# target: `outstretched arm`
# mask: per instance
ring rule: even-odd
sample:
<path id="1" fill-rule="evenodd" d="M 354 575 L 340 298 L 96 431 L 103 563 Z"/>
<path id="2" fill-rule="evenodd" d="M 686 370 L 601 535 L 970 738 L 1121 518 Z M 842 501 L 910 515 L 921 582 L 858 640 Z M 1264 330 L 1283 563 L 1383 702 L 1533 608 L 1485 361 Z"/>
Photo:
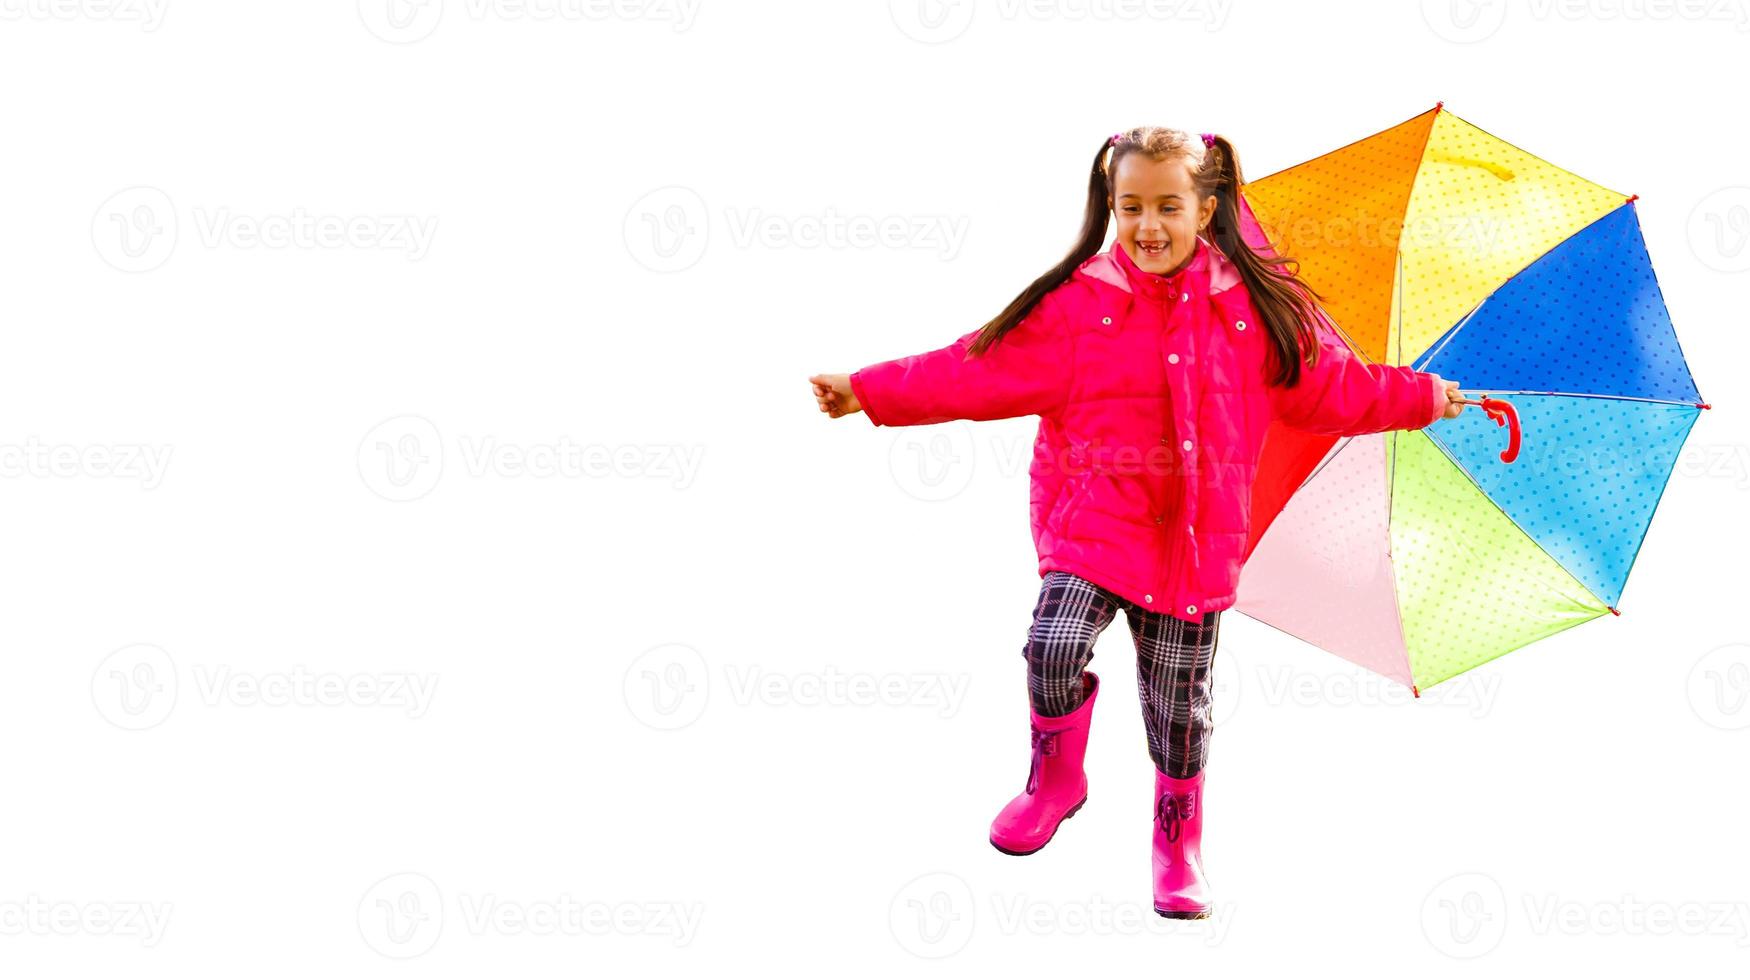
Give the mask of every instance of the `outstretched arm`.
<path id="1" fill-rule="evenodd" d="M 1061 410 L 1067 401 L 1072 372 L 1073 342 L 1060 298 L 1049 292 L 1019 324 L 980 355 L 968 357 L 968 350 L 979 331 L 974 330 L 938 350 L 874 364 L 849 375 L 854 397 L 874 425 L 894 426 L 928 424 L 960 419 L 981 421 L 1029 415 L 1051 415 Z"/>
<path id="2" fill-rule="evenodd" d="M 1269 389 L 1276 417 L 1290 427 L 1321 434 L 1347 436 L 1394 430 L 1422 429 L 1448 414 L 1448 384 L 1437 375 L 1403 366 L 1372 364 L 1353 353 L 1333 330 L 1321 330 L 1319 364 L 1309 368 L 1303 361 L 1300 381 L 1293 389 L 1272 385 Z"/>

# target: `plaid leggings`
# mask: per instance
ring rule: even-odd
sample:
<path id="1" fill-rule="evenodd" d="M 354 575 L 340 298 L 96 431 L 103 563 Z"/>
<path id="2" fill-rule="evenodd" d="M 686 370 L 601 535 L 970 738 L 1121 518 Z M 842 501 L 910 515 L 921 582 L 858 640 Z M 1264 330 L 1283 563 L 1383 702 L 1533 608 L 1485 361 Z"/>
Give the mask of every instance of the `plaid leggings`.
<path id="1" fill-rule="evenodd" d="M 1092 657 L 1095 640 L 1123 608 L 1136 648 L 1139 686 L 1150 755 L 1157 769 L 1175 778 L 1188 778 L 1201 770 L 1206 760 L 1211 731 L 1211 668 L 1219 631 L 1219 611 L 1207 612 L 1199 624 L 1143 609 L 1086 579 L 1056 569 L 1045 573 L 1024 652 L 1028 664 L 1030 701 L 1036 714 L 1056 717 L 1074 711 L 1082 702 L 1081 676 Z"/>

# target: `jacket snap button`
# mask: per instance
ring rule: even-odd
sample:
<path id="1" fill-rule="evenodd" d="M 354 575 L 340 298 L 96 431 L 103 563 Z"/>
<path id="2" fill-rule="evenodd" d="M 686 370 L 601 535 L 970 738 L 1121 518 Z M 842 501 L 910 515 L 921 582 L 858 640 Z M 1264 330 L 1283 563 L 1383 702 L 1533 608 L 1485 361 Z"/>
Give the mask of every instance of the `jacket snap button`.
<path id="1" fill-rule="evenodd" d="M 1236 323 L 1236 328 L 1239 330 L 1243 330 L 1247 327 L 1245 321 L 1241 320 Z"/>
<path id="2" fill-rule="evenodd" d="M 1153 600 L 1152 594 L 1145 594 L 1144 598 L 1144 602 L 1152 602 Z"/>
<path id="3" fill-rule="evenodd" d="M 1168 358 L 1169 363 L 1176 364 L 1179 362 L 1179 356 L 1176 354 L 1170 354 Z"/>
<path id="4" fill-rule="evenodd" d="M 1198 608 L 1194 605 L 1188 605 L 1186 608 L 1188 614 L 1195 614 Z"/>
<path id="5" fill-rule="evenodd" d="M 1164 518 L 1158 515 L 1155 519 L 1155 523 L 1158 525 L 1163 523 Z"/>
<path id="6" fill-rule="evenodd" d="M 1183 302 L 1188 301 L 1189 297 L 1188 293 L 1181 293 L 1181 301 Z"/>
<path id="7" fill-rule="evenodd" d="M 1108 315 L 1107 317 L 1103 317 L 1101 321 L 1103 325 L 1110 325 L 1112 321 Z"/>
<path id="8" fill-rule="evenodd" d="M 1161 445 L 1170 443 L 1168 437 L 1164 436 L 1160 440 Z"/>
<path id="9" fill-rule="evenodd" d="M 1193 443 L 1189 440 L 1185 440 L 1182 444 L 1182 448 L 1187 451 L 1193 450 Z"/>

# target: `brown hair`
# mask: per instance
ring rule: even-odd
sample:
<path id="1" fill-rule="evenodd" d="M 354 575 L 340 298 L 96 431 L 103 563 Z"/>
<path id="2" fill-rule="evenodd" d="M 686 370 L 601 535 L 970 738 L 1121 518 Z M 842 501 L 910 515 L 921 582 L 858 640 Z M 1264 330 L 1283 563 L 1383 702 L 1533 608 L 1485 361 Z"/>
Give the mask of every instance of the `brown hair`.
<path id="1" fill-rule="evenodd" d="M 1319 295 L 1297 276 L 1298 263 L 1285 255 L 1260 256 L 1240 236 L 1238 193 L 1244 182 L 1237 155 L 1228 141 L 1217 134 L 1207 148 L 1200 137 L 1180 130 L 1157 127 L 1138 127 L 1121 134 L 1117 143 L 1104 142 L 1093 159 L 1082 228 L 1077 242 L 1065 258 L 1018 294 L 999 315 L 986 324 L 970 346 L 968 354 L 979 355 L 1021 322 L 1045 295 L 1069 278 L 1077 267 L 1102 249 L 1110 220 L 1111 177 L 1126 154 L 1141 152 L 1154 161 L 1178 156 L 1188 164 L 1199 201 L 1214 194 L 1217 207 L 1205 234 L 1236 267 L 1263 322 L 1276 354 L 1270 383 L 1290 387 L 1298 384 L 1303 353 L 1311 356 L 1310 364 L 1316 364 L 1318 346 L 1312 324 L 1325 316 Z M 1284 264 L 1295 268 L 1284 272 Z"/>

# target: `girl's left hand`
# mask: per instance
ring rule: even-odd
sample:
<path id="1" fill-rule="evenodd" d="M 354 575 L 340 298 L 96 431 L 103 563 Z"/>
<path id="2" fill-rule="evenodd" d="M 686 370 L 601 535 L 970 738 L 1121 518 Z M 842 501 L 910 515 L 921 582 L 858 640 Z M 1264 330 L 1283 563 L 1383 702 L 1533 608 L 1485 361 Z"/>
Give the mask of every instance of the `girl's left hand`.
<path id="1" fill-rule="evenodd" d="M 1458 417 L 1466 407 L 1464 402 L 1455 400 L 1464 397 L 1459 393 L 1460 382 L 1442 379 L 1442 383 L 1447 389 L 1448 404 L 1441 418 L 1450 419 Z"/>

